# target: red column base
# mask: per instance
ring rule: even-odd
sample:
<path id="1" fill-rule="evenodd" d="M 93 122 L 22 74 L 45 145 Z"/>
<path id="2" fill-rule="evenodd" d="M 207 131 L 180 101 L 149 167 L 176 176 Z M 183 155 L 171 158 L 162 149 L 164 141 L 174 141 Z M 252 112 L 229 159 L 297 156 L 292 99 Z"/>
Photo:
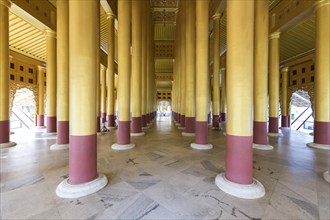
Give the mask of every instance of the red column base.
<path id="1" fill-rule="evenodd" d="M 119 121 L 118 124 L 118 144 L 121 145 L 126 145 L 130 144 L 130 121 Z"/>
<path id="2" fill-rule="evenodd" d="M 10 139 L 10 124 L 9 120 L 4 120 L 6 121 L 0 121 L 0 144 L 4 143 L 8 143 Z"/>
<path id="3" fill-rule="evenodd" d="M 58 121 L 57 124 L 58 128 L 57 137 L 57 144 L 69 144 L 69 121 Z"/>
<path id="4" fill-rule="evenodd" d="M 220 117 L 222 122 L 225 122 L 226 120 L 226 113 L 220 113 Z"/>
<path id="5" fill-rule="evenodd" d="M 290 127 L 289 120 L 289 116 L 283 116 L 282 114 L 281 119 L 281 127 Z"/>
<path id="6" fill-rule="evenodd" d="M 115 127 L 115 116 L 113 115 L 109 115 L 107 116 L 108 120 L 108 127 Z"/>
<path id="7" fill-rule="evenodd" d="M 330 122 L 324 122 L 314 121 L 314 143 L 318 144 L 329 145 L 330 145 Z"/>
<path id="8" fill-rule="evenodd" d="M 204 121 L 196 121 L 195 128 L 195 140 L 196 144 L 207 144 L 208 138 L 208 122 Z"/>
<path id="9" fill-rule="evenodd" d="M 39 127 L 44 126 L 44 115 L 37 115 L 37 126 L 41 126 Z"/>
<path id="10" fill-rule="evenodd" d="M 47 133 L 52 133 L 57 131 L 57 127 L 56 116 L 48 116 L 47 119 L 47 127 L 46 129 Z"/>
<path id="11" fill-rule="evenodd" d="M 132 124 L 131 132 L 134 133 L 138 133 L 142 132 L 141 122 L 141 120 L 142 122 L 141 117 L 132 117 L 132 119 L 131 126 Z"/>
<path id="12" fill-rule="evenodd" d="M 262 122 L 254 121 L 253 124 L 253 143 L 263 145 L 267 145 L 268 143 L 267 126 L 267 122 Z"/>
<path id="13" fill-rule="evenodd" d="M 269 133 L 279 133 L 278 117 L 269 117 Z"/>

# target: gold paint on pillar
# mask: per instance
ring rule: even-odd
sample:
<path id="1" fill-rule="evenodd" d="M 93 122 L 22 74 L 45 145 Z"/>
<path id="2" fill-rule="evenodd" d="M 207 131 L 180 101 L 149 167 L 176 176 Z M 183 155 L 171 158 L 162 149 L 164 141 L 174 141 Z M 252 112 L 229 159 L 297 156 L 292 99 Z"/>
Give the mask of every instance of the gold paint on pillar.
<path id="1" fill-rule="evenodd" d="M 314 10 L 316 14 L 316 36 L 315 69 L 315 121 L 320 122 L 330 122 L 330 89 L 330 68 L 329 64 L 330 56 L 330 40 L 329 22 L 330 16 L 329 17 L 330 5 L 330 0 L 317 0 L 314 6 Z"/>
<path id="2" fill-rule="evenodd" d="M 119 24 L 118 25 L 119 28 L 118 33 L 118 86 L 117 90 L 118 104 L 118 121 L 130 121 L 130 59 L 131 61 L 130 52 L 130 22 L 131 18 L 130 13 L 119 14 L 120 17 L 118 19 Z M 122 12 L 130 12 L 130 1 L 121 1 L 117 3 L 121 5 Z"/>
<path id="3" fill-rule="evenodd" d="M 281 97 L 282 95 L 281 102 L 281 115 L 284 116 L 288 116 L 288 101 L 287 97 L 288 91 L 288 76 L 289 69 L 288 67 L 284 67 L 283 69 L 282 67 L 282 92 Z"/>
<path id="4" fill-rule="evenodd" d="M 115 51 L 115 32 L 114 23 L 115 15 L 112 13 L 108 13 L 109 24 L 109 28 L 108 49 L 108 80 L 107 91 L 108 91 L 107 98 L 107 115 L 114 115 L 115 111 L 115 98 L 114 94 L 115 88 L 115 65 L 114 61 Z"/>
<path id="5" fill-rule="evenodd" d="M 45 97 L 44 99 L 45 89 L 45 84 L 44 86 L 45 76 L 44 78 L 45 69 L 44 67 L 38 66 L 38 90 L 39 96 L 38 105 L 38 115 L 44 115 L 45 108 L 44 103 Z"/>
<path id="6" fill-rule="evenodd" d="M 57 10 L 57 17 L 58 21 L 57 30 L 57 72 L 57 121 L 69 121 L 69 12 L 68 1 L 57 1 L 57 8 L 60 8 L 62 10 Z M 40 104 L 41 99 L 38 103 Z"/>
<path id="7" fill-rule="evenodd" d="M 268 106 L 268 44 L 269 26 L 268 21 L 269 23 L 268 0 L 260 0 L 255 2 L 255 41 L 254 69 L 254 121 L 261 122 L 267 122 Z M 273 85 L 279 86 L 279 84 L 275 84 Z M 273 83 L 272 81 L 269 82 Z"/>
<path id="8" fill-rule="evenodd" d="M 10 1 L 2 0 L 0 2 L 0 13 L 1 17 L 0 32 L 0 63 L 1 61 L 0 70 L 0 121 L 8 121 L 10 116 L 9 107 L 9 10 L 11 3 Z"/>
<path id="9" fill-rule="evenodd" d="M 205 20 L 203 19 L 208 19 L 208 1 L 198 0 L 196 3 L 196 17 L 201 18 L 196 20 L 196 57 L 197 55 L 203 59 L 196 59 L 196 118 L 196 122 L 208 122 L 208 115 L 210 107 L 209 102 L 210 98 L 209 79 L 209 64 L 208 62 L 209 52 L 208 50 L 209 46 L 208 25 L 205 25 Z"/>
<path id="10" fill-rule="evenodd" d="M 219 72 L 220 68 L 220 19 L 220 15 L 221 14 L 217 13 L 212 17 L 213 19 L 213 100 L 212 104 L 213 110 L 213 115 L 219 115 L 220 105 L 220 86 L 219 88 L 220 74 Z"/>
<path id="11" fill-rule="evenodd" d="M 226 97 L 226 68 L 221 68 L 221 103 L 220 107 L 221 113 L 226 113 L 227 104 Z"/>
<path id="12" fill-rule="evenodd" d="M 185 60 L 186 52 L 186 42 L 185 37 L 186 31 L 185 33 L 186 23 L 185 25 L 186 19 L 186 1 L 182 1 L 180 11 L 181 9 L 181 20 L 180 18 L 182 30 L 180 32 L 180 48 L 181 46 L 180 53 L 180 83 L 181 101 L 181 114 L 184 115 L 186 114 L 185 110 L 185 104 L 186 96 L 185 98 L 186 90 L 185 92 L 186 84 L 186 58 Z"/>
<path id="13" fill-rule="evenodd" d="M 196 14 L 195 8 L 196 4 L 194 0 L 186 3 L 187 8 L 186 19 L 186 27 L 185 42 L 192 42 L 186 45 L 186 76 L 185 81 L 186 81 L 185 112 L 185 117 L 195 117 L 195 81 L 196 65 L 195 67 L 196 59 L 196 46 L 195 48 L 196 36 L 195 26 Z"/>
<path id="14" fill-rule="evenodd" d="M 97 128 L 97 132 L 101 131 L 100 130 L 100 126 L 98 126 L 100 122 L 99 117 L 100 119 L 101 107 L 101 97 L 100 92 L 101 94 L 100 76 L 101 72 L 100 55 L 96 56 L 96 60 L 97 68 L 95 73 L 96 75 L 96 110 Z M 98 50 L 100 47 L 100 31 L 98 31 L 94 34 L 96 34 L 96 46 Z M 96 22 L 97 30 L 100 30 L 100 19 L 101 18 L 97 17 Z"/>
<path id="15" fill-rule="evenodd" d="M 101 85 L 101 98 L 100 109 L 101 113 L 106 113 L 106 68 L 105 66 L 101 64 L 101 83 L 100 81 Z"/>
<path id="16" fill-rule="evenodd" d="M 85 10 L 89 13 L 91 9 L 86 8 L 84 4 L 80 4 L 73 1 L 69 3 L 75 7 L 70 8 L 70 20 L 69 51 L 70 63 L 69 67 L 70 71 L 70 131 L 70 135 L 78 136 L 81 135 L 91 135 L 96 134 L 96 125 L 95 121 L 96 117 L 96 74 L 98 74 L 99 65 L 97 57 L 99 56 L 98 37 L 97 30 L 98 16 L 89 17 L 85 19 L 84 29 L 79 25 L 82 20 L 80 16 L 86 14 Z M 81 42 L 89 42 L 90 46 L 81 47 Z M 97 9 L 92 10 L 97 12 Z M 90 4 L 93 6 L 96 4 Z"/>
<path id="17" fill-rule="evenodd" d="M 141 113 L 142 115 L 146 115 L 147 111 L 147 92 L 146 88 L 147 78 L 147 30 L 148 16 L 144 16 L 148 13 L 147 1 L 143 3 L 142 4 L 142 14 L 144 15 L 142 18 L 142 25 L 141 29 L 142 35 L 142 48 L 141 55 L 142 59 L 141 64 L 142 65 L 141 70 L 141 88 L 142 86 L 141 93 Z"/>
<path id="18" fill-rule="evenodd" d="M 245 7 L 234 7 L 233 5 L 228 9 L 228 14 L 234 13 L 238 15 L 243 14 L 247 20 L 243 23 L 239 16 L 231 16 L 230 21 L 228 18 L 227 33 L 227 80 L 227 107 L 228 111 L 227 130 L 227 134 L 239 136 L 252 136 L 253 96 L 253 79 L 254 37 L 253 33 L 247 34 L 243 36 L 241 33 L 246 33 L 253 30 L 254 22 L 254 10 L 248 7 L 253 7 L 255 6 L 248 1 L 241 1 L 241 4 L 245 4 Z M 245 38 L 244 42 L 241 38 Z"/>
<path id="19" fill-rule="evenodd" d="M 55 117 L 56 115 L 56 33 L 50 30 L 46 30 L 46 42 L 47 54 L 46 85 L 46 95 L 47 103 L 46 107 L 47 113 L 47 117 Z"/>
<path id="20" fill-rule="evenodd" d="M 276 119 L 279 115 L 279 111 L 278 113 L 279 107 L 279 44 L 280 32 L 275 32 L 270 35 L 270 63 L 269 84 L 269 117 L 276 117 Z"/>

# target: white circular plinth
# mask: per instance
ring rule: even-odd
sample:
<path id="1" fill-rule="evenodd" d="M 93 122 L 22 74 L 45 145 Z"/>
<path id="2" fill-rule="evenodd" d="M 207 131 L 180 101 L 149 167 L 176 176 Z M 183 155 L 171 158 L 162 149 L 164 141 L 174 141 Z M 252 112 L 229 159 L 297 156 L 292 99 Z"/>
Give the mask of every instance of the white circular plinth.
<path id="1" fill-rule="evenodd" d="M 5 143 L 0 143 L 0 149 L 5 148 L 13 147 L 17 145 L 15 142 L 10 142 L 12 141 Z"/>
<path id="2" fill-rule="evenodd" d="M 329 171 L 327 171 L 323 173 L 323 177 L 329 184 L 330 182 L 330 176 Z"/>
<path id="3" fill-rule="evenodd" d="M 55 150 L 53 151 L 60 150 L 65 150 L 69 149 L 69 144 L 54 144 L 50 146 L 50 150 Z"/>
<path id="4" fill-rule="evenodd" d="M 273 150 L 274 149 L 273 146 L 269 145 L 265 145 L 257 144 L 253 143 L 253 149 L 264 150 Z"/>
<path id="5" fill-rule="evenodd" d="M 142 127 L 142 131 L 143 130 L 149 129 L 149 127 Z"/>
<path id="6" fill-rule="evenodd" d="M 182 136 L 190 137 L 195 136 L 195 133 L 192 133 L 182 132 Z"/>
<path id="7" fill-rule="evenodd" d="M 130 143 L 132 144 L 123 145 L 115 143 L 115 144 L 112 145 L 112 149 L 115 150 L 127 150 L 131 149 L 135 147 L 135 144 Z"/>
<path id="8" fill-rule="evenodd" d="M 181 124 L 179 123 L 174 124 L 177 126 L 181 126 Z"/>
<path id="9" fill-rule="evenodd" d="M 184 127 L 178 127 L 179 130 L 184 130 L 186 128 Z"/>
<path id="10" fill-rule="evenodd" d="M 248 199 L 257 199 L 263 197 L 265 194 L 265 189 L 263 185 L 257 180 L 253 178 L 253 183 L 249 184 L 240 184 L 232 182 L 226 179 L 225 174 L 226 173 L 221 173 L 216 176 L 215 183 L 220 189 L 226 193 L 239 198 Z"/>
<path id="11" fill-rule="evenodd" d="M 307 146 L 313 148 L 325 150 L 330 150 L 330 145 L 319 144 L 315 143 L 308 143 Z"/>
<path id="12" fill-rule="evenodd" d="M 77 198 L 92 194 L 98 191 L 107 185 L 108 180 L 106 176 L 102 174 L 99 174 L 97 178 L 89 182 L 81 184 L 73 185 L 68 182 L 69 178 L 66 179 L 61 182 L 58 186 L 56 190 L 57 197 L 58 196 L 62 198 Z"/>
<path id="13" fill-rule="evenodd" d="M 213 148 L 213 145 L 211 144 L 199 144 L 193 143 L 189 146 L 191 146 L 191 148 L 199 150 L 208 150 Z"/>
<path id="14" fill-rule="evenodd" d="M 114 130 L 118 127 L 105 127 L 109 130 Z"/>
<path id="15" fill-rule="evenodd" d="M 273 137 L 281 137 L 284 135 L 281 133 L 268 133 L 268 136 Z"/>
<path id="16" fill-rule="evenodd" d="M 37 126 L 36 125 L 35 130 L 41 130 L 46 128 L 46 126 Z"/>
<path id="17" fill-rule="evenodd" d="M 134 137 L 141 136 L 145 135 L 145 132 L 140 132 L 138 133 L 131 133 L 130 135 Z"/>
<path id="18" fill-rule="evenodd" d="M 223 135 L 226 136 L 226 132 L 223 132 Z"/>
<path id="19" fill-rule="evenodd" d="M 48 132 L 40 134 L 45 137 L 53 137 L 57 135 L 57 132 Z"/>

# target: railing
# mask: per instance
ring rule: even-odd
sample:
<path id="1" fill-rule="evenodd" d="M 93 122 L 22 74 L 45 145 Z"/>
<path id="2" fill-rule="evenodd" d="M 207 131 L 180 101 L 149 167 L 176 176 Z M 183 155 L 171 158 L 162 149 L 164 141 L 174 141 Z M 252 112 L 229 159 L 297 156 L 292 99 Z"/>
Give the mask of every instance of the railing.
<path id="1" fill-rule="evenodd" d="M 292 125 L 306 112 L 310 107 L 311 106 L 307 107 L 295 120 L 290 124 Z"/>
<path id="2" fill-rule="evenodd" d="M 23 125 L 29 129 L 33 126 L 34 126 L 34 122 L 32 118 L 31 120 L 31 117 L 30 117 L 16 105 L 14 105 L 12 109 L 12 113 Z"/>
<path id="3" fill-rule="evenodd" d="M 298 131 L 306 122 L 312 115 L 311 113 L 302 123 L 296 130 Z"/>
<path id="4" fill-rule="evenodd" d="M 12 113 L 15 117 L 16 115 L 16 119 L 17 117 L 21 123 L 25 125 L 29 130 L 30 128 L 31 127 L 27 125 L 14 111 L 12 111 Z"/>

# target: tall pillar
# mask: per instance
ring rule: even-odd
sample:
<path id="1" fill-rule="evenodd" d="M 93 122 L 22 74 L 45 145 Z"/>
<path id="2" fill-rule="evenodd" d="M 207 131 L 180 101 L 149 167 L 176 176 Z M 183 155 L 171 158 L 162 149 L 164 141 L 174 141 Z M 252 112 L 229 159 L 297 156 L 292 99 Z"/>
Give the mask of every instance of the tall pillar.
<path id="1" fill-rule="evenodd" d="M 254 41 L 254 0 L 238 0 L 227 2 L 227 89 L 228 116 L 226 138 L 226 173 L 218 174 L 214 183 L 223 191 L 231 195 L 242 198 L 253 199 L 262 197 L 265 193 L 264 187 L 257 180 L 253 179 L 253 153 L 252 146 L 253 138 L 252 134 L 253 106 L 253 83 Z"/>
<path id="2" fill-rule="evenodd" d="M 118 143 L 112 145 L 112 148 L 116 150 L 124 150 L 133 148 L 135 144 L 130 143 L 130 59 L 131 61 L 130 52 L 130 38 L 131 6 L 131 0 L 122 0 L 118 2 L 118 86 L 117 90 L 118 104 Z"/>
<path id="3" fill-rule="evenodd" d="M 108 93 L 107 98 L 107 114 L 108 126 L 111 130 L 111 128 L 115 128 L 115 98 L 114 94 L 115 88 L 115 65 L 114 61 L 115 53 L 115 31 L 114 24 L 115 16 L 111 11 L 110 13 L 108 13 L 109 24 L 109 28 L 108 49 L 108 82 L 107 89 Z"/>
<path id="4" fill-rule="evenodd" d="M 102 135 L 101 130 L 101 89 L 100 78 L 101 72 L 100 55 L 96 56 L 97 68 L 95 73 L 96 81 L 96 86 L 97 84 L 96 91 L 96 107 L 95 105 L 96 111 L 96 127 L 98 135 Z M 99 31 L 95 33 L 96 35 L 97 42 L 96 43 L 96 47 L 99 48 L 100 48 L 100 31 Z M 98 16 L 97 20 L 99 20 L 96 23 L 98 31 L 99 29 L 100 23 L 100 19 Z"/>
<path id="5" fill-rule="evenodd" d="M 196 0 L 196 57 L 198 53 L 198 59 L 196 59 L 196 122 L 195 127 L 195 143 L 190 144 L 192 148 L 204 150 L 205 149 L 211 149 L 213 146 L 207 143 L 208 139 L 208 124 L 209 102 L 210 97 L 209 84 L 209 59 L 208 61 L 209 54 L 208 47 L 209 43 L 208 34 L 208 10 L 209 6 L 208 1 L 202 0 Z"/>
<path id="6" fill-rule="evenodd" d="M 57 140 L 55 144 L 50 147 L 51 150 L 55 150 L 68 149 L 69 147 L 69 1 L 57 1 L 57 121 Z"/>
<path id="7" fill-rule="evenodd" d="M 100 100 L 100 105 L 101 119 L 102 123 L 105 123 L 106 121 L 106 85 L 106 68 L 105 66 L 101 64 L 101 78 L 100 83 L 101 83 Z"/>
<path id="8" fill-rule="evenodd" d="M 226 120 L 226 102 L 227 102 L 226 99 L 226 68 L 222 67 L 224 68 L 221 68 L 221 97 L 220 114 L 220 118 L 222 122 L 225 122 Z"/>
<path id="9" fill-rule="evenodd" d="M 142 18 L 142 26 L 141 30 L 142 34 L 142 43 L 141 60 L 142 58 L 141 65 L 142 65 L 141 70 L 141 84 L 142 88 L 141 95 L 141 115 L 142 113 L 141 120 L 142 128 L 148 128 L 147 125 L 147 88 L 147 38 L 147 34 L 148 18 L 147 13 L 149 13 L 148 6 L 148 1 L 146 1 L 142 3 L 142 14 L 144 15 Z"/>
<path id="10" fill-rule="evenodd" d="M 57 125 L 56 118 L 56 33 L 50 30 L 46 30 L 46 47 L 47 53 L 46 57 L 47 62 L 46 73 L 46 103 L 47 125 L 47 133 L 55 133 L 57 129 L 56 126 Z"/>
<path id="11" fill-rule="evenodd" d="M 282 67 L 282 80 L 281 101 L 281 127 L 290 127 L 289 121 L 289 117 L 288 108 L 289 110 L 288 101 L 288 96 L 287 98 L 288 90 L 288 85 L 289 87 L 288 80 L 289 78 L 288 73 L 289 69 L 288 67 L 284 67 L 283 69 Z"/>
<path id="12" fill-rule="evenodd" d="M 182 135 L 187 136 L 195 136 L 195 81 L 196 69 L 195 65 L 196 59 L 196 31 L 195 27 L 196 13 L 196 3 L 193 1 L 186 1 L 186 8 L 187 11 L 186 16 L 186 22 L 185 41 L 190 43 L 186 43 L 186 63 L 185 61 L 186 69 L 186 75 L 185 79 L 186 83 L 185 109 L 185 132 L 182 133 Z"/>
<path id="13" fill-rule="evenodd" d="M 141 43 L 142 38 L 141 27 L 141 22 L 142 16 L 141 11 L 142 7 L 140 2 L 136 1 L 132 1 L 132 19 L 132 35 L 132 52 L 131 85 L 132 91 L 131 89 L 132 100 L 131 98 L 132 116 L 132 121 L 131 136 L 140 136 L 145 134 L 142 131 L 141 106 L 141 95 L 142 91 L 141 84 L 141 60 L 142 62 L 141 55 L 142 55 L 141 48 L 142 50 Z"/>
<path id="14" fill-rule="evenodd" d="M 37 125 L 37 129 L 38 128 L 42 129 L 45 128 L 44 123 L 44 118 L 45 108 L 44 104 L 45 98 L 44 96 L 45 92 L 45 87 L 44 82 L 45 78 L 44 73 L 45 75 L 45 68 L 40 66 L 38 66 L 38 94 L 39 98 L 38 103 L 39 107 L 38 105 Z"/>
<path id="15" fill-rule="evenodd" d="M 283 136 L 282 133 L 279 133 L 279 127 L 278 123 L 279 119 L 279 82 L 280 76 L 279 71 L 280 67 L 279 62 L 279 44 L 280 32 L 275 32 L 270 35 L 270 56 L 269 61 L 270 59 L 269 86 L 269 136 L 273 136 L 277 137 L 279 136 Z"/>
<path id="16" fill-rule="evenodd" d="M 268 51 L 269 19 L 269 4 L 267 0 L 259 0 L 255 2 L 255 18 L 254 31 L 255 35 L 254 40 L 254 105 L 253 137 L 253 147 L 260 150 L 272 150 L 274 146 L 268 145 L 267 126 L 268 97 Z"/>
<path id="17" fill-rule="evenodd" d="M 97 58 L 99 55 L 98 39 L 95 33 L 99 32 L 99 26 L 97 25 L 99 14 L 99 1 L 69 1 L 69 52 L 69 74 L 70 87 L 69 90 L 70 102 L 69 106 L 70 118 L 70 137 L 69 160 L 69 178 L 62 181 L 56 189 L 56 193 L 59 197 L 66 198 L 76 198 L 91 194 L 103 188 L 107 183 L 107 178 L 103 175 L 97 173 L 97 144 L 96 125 L 95 121 L 96 115 L 96 79 L 95 74 L 99 65 Z M 81 24 L 84 24 L 84 28 L 81 28 Z"/>
<path id="18" fill-rule="evenodd" d="M 181 10 L 177 10 L 176 24 L 175 47 L 175 52 L 176 72 L 176 92 L 177 90 L 176 99 L 177 106 L 176 119 L 176 125 L 178 126 L 182 125 L 180 124 L 181 114 L 181 104 L 182 106 L 181 97 L 181 85 L 180 80 L 181 82 L 181 75 L 180 77 L 181 71 L 181 59 L 180 55 L 181 49 L 180 44 L 181 46 L 181 41 L 180 36 L 181 36 L 180 32 L 182 31 L 181 28 L 180 15 L 181 17 Z M 180 0 L 179 3 L 179 7 L 181 3 L 181 1 Z"/>
<path id="19" fill-rule="evenodd" d="M 9 108 L 10 110 L 9 99 L 9 40 L 9 9 L 12 3 L 8 0 L 0 0 L 0 17 L 1 21 L 0 30 L 0 86 L 0 148 L 12 147 L 16 145 L 16 143 L 10 141 L 10 115 Z"/>
<path id="20" fill-rule="evenodd" d="M 220 67 L 220 13 L 216 13 L 212 18 L 213 18 L 213 66 L 213 99 L 212 103 L 213 111 L 213 123 L 212 127 L 214 128 L 218 128 L 220 120 L 219 121 L 220 105 L 220 71 L 219 73 Z"/>
<path id="21" fill-rule="evenodd" d="M 314 6 L 314 10 L 316 15 L 316 39 L 315 62 L 315 82 L 314 86 L 315 90 L 315 110 L 314 133 L 314 142 L 308 144 L 308 146 L 317 148 L 330 150 L 330 89 L 330 68 L 329 64 L 330 56 L 330 32 L 329 21 L 330 17 L 329 13 L 330 9 L 330 0 L 317 0 Z M 328 173 L 328 179 L 329 177 L 329 171 Z"/>
<path id="22" fill-rule="evenodd" d="M 186 6 L 188 2 L 186 1 L 182 1 L 179 10 L 181 10 L 181 16 L 180 23 L 182 30 L 181 28 L 180 35 L 180 48 L 181 46 L 180 53 L 180 89 L 181 97 L 183 97 L 181 101 L 181 114 L 180 121 L 181 127 L 180 125 L 179 129 L 185 129 L 185 115 L 186 113 L 185 104 L 186 96 L 185 98 L 186 93 L 185 88 L 186 90 L 186 27 Z M 192 2 L 194 1 L 189 1 Z"/>

